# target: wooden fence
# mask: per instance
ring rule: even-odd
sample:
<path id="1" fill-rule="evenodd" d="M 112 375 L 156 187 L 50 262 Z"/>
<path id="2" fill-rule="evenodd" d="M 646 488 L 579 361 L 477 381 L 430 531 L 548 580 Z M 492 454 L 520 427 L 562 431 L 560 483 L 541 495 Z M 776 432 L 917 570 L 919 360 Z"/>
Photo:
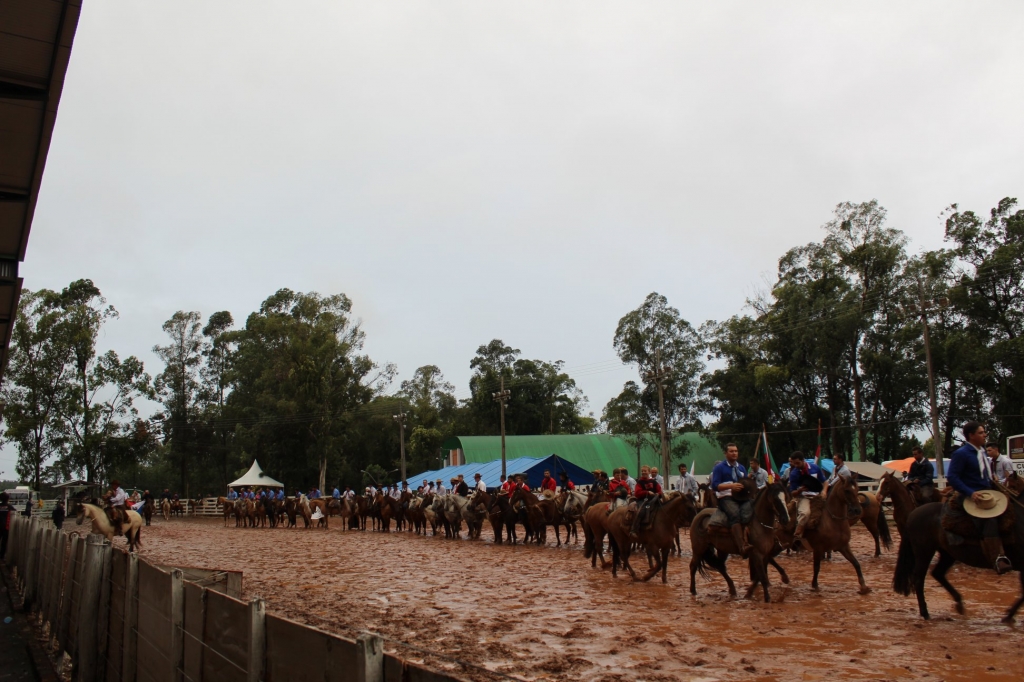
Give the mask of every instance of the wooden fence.
<path id="1" fill-rule="evenodd" d="M 161 567 L 112 546 L 100 535 L 81 536 L 60 531 L 43 519 L 13 516 L 6 561 L 12 568 L 27 609 L 48 625 L 53 647 L 71 657 L 72 679 L 84 682 L 177 682 L 207 680 L 222 682 L 308 680 L 376 682 L 453 682 L 459 679 L 384 653 L 384 639 L 368 632 L 350 640 L 266 613 L 264 600 L 239 601 L 240 580 L 226 572 Z"/>

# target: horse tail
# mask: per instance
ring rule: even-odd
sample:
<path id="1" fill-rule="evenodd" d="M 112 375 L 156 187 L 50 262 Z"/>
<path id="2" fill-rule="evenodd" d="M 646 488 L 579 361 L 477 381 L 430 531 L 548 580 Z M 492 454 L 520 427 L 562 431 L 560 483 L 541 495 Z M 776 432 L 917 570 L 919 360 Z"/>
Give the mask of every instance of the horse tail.
<path id="1" fill-rule="evenodd" d="M 892 539 L 887 519 L 884 510 L 880 505 L 879 509 L 877 525 L 878 529 L 879 537 L 884 547 L 887 551 L 891 551 L 892 547 Z"/>
<path id="2" fill-rule="evenodd" d="M 584 551 L 584 558 L 589 559 L 592 557 L 595 551 L 595 545 L 593 533 L 586 522 L 583 522 L 584 534 L 585 534 Z"/>
<path id="3" fill-rule="evenodd" d="M 710 580 L 711 577 L 707 570 L 708 566 L 717 560 L 717 556 L 713 546 L 709 545 L 700 557 L 698 561 L 697 569 L 699 573 L 704 580 Z"/>
<path id="4" fill-rule="evenodd" d="M 902 538 L 900 545 L 892 585 L 894 591 L 904 596 L 909 596 L 913 589 L 912 580 L 912 576 L 915 566 L 915 555 L 912 543 L 906 538 Z"/>

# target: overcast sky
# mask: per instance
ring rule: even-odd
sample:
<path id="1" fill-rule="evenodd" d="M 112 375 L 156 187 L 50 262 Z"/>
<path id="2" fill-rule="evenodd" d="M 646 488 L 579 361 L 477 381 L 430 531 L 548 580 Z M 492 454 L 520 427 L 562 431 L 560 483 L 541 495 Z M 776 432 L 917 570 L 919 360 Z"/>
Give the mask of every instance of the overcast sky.
<path id="1" fill-rule="evenodd" d="M 475 347 L 497 337 L 533 358 L 565 361 L 597 412 L 635 372 L 617 365 L 611 343 L 615 322 L 653 290 L 662 293 L 694 324 L 735 314 L 775 271 L 777 259 L 788 248 L 817 239 L 837 202 L 879 199 L 916 250 L 942 244 L 941 210 L 951 202 L 986 213 L 1001 197 L 1022 192 L 1024 3 L 921 3 L 441 2 L 274 2 L 90 0 L 84 3 L 25 263 L 25 286 L 60 288 L 76 278 L 91 277 L 122 316 L 106 327 L 101 345 L 143 358 L 151 374 L 161 369 L 150 348 L 162 341 L 161 323 L 177 310 L 230 310 L 239 322 L 277 288 L 349 294 L 367 333 L 367 351 L 376 361 L 397 363 L 401 380 L 423 364 L 438 364 L 464 397 Z M 5 452 L 0 470 L 13 470 L 13 455 Z"/>

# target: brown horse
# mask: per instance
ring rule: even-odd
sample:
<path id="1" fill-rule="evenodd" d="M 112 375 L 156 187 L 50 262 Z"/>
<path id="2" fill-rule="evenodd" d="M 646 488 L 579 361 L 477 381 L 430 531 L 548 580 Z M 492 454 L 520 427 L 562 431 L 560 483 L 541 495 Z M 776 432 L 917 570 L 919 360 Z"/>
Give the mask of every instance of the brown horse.
<path id="1" fill-rule="evenodd" d="M 382 493 L 378 492 L 375 498 L 375 505 L 379 510 L 380 526 L 379 530 L 383 532 L 390 532 L 392 519 L 399 515 L 401 509 L 398 500 Z"/>
<path id="2" fill-rule="evenodd" d="M 706 483 L 698 485 L 701 509 L 713 508 L 717 508 L 717 498 L 709 484 Z"/>
<path id="3" fill-rule="evenodd" d="M 789 522 L 786 487 L 778 481 L 758 490 L 752 479 L 743 479 L 747 496 L 753 496 L 753 513 L 750 522 L 746 524 L 747 534 L 751 548 L 748 558 L 750 574 L 753 581 L 746 594 L 749 599 L 758 584 L 762 585 L 765 602 L 771 602 L 767 568 L 778 548 L 776 540 L 776 523 L 785 527 Z M 737 594 L 735 586 L 726 569 L 726 562 L 730 554 L 740 554 L 729 528 L 710 526 L 709 522 L 716 512 L 712 509 L 706 509 L 699 512 L 691 525 L 690 533 L 692 553 L 690 564 L 690 594 L 696 596 L 695 577 L 698 570 L 704 578 L 709 578 L 706 570 L 709 566 L 719 572 L 726 581 L 730 596 L 734 598 Z"/>
<path id="4" fill-rule="evenodd" d="M 142 515 L 145 521 L 145 526 L 150 526 L 151 522 L 154 512 L 155 507 L 152 499 L 148 499 L 145 503 L 142 508 Z"/>
<path id="5" fill-rule="evenodd" d="M 507 493 L 500 493 L 492 496 L 491 505 L 488 511 L 489 518 L 494 528 L 496 544 L 502 544 L 502 529 L 504 529 L 506 541 L 514 545 L 518 544 L 518 538 L 516 527 L 518 516 Z"/>
<path id="6" fill-rule="evenodd" d="M 669 553 L 675 546 L 679 527 L 689 527 L 697 513 L 695 506 L 689 497 L 676 490 L 665 495 L 662 503 L 655 511 L 648 526 L 639 532 L 640 544 L 645 547 L 648 557 L 654 557 L 649 571 L 641 580 L 646 582 L 660 571 L 662 575 L 662 582 L 667 584 L 667 569 Z M 633 575 L 635 581 L 637 576 Z"/>
<path id="7" fill-rule="evenodd" d="M 924 582 L 932 559 L 937 552 L 939 557 L 931 574 L 954 599 L 957 612 L 962 615 L 964 611 L 962 597 L 945 576 L 956 561 L 979 568 L 993 569 L 976 542 L 963 542 L 952 546 L 941 521 L 942 503 L 935 502 L 918 507 L 908 516 L 904 533 L 900 545 L 892 586 L 897 593 L 907 596 L 914 590 L 917 596 L 920 615 L 926 619 L 930 618 L 924 594 Z M 1016 612 L 1024 602 L 1024 503 L 1008 489 L 1009 505 L 1014 522 L 1013 532 L 1014 542 L 1004 542 L 1004 549 L 1013 569 L 1019 572 L 1022 595 L 1011 605 L 1002 622 L 1012 625 Z"/>
<path id="8" fill-rule="evenodd" d="M 896 478 L 893 472 L 887 472 L 881 477 L 879 488 L 876 494 L 876 500 L 880 505 L 887 497 L 891 498 L 893 506 L 893 516 L 900 536 L 904 538 L 907 519 L 910 514 L 917 506 L 914 496 L 902 482 Z"/>
<path id="9" fill-rule="evenodd" d="M 592 488 L 589 493 L 582 523 L 585 536 L 584 547 L 584 557 L 591 559 L 592 567 L 596 567 L 597 560 L 601 559 L 602 569 L 607 569 L 610 565 L 604 558 L 604 541 L 609 532 L 608 524 L 611 511 L 607 490 Z"/>
<path id="10" fill-rule="evenodd" d="M 560 533 L 560 517 L 554 499 L 538 499 L 533 493 L 518 487 L 512 496 L 512 503 L 520 502 L 524 504 L 529 523 L 528 532 L 532 532 L 538 544 L 546 544 L 546 526 L 554 526 L 556 534 L 557 546 L 561 546 Z"/>
<path id="11" fill-rule="evenodd" d="M 859 521 L 865 526 L 873 538 L 875 546 L 875 557 L 879 557 L 881 553 L 881 547 L 884 546 L 887 551 L 892 549 L 892 540 L 887 520 L 876 497 L 859 491 L 858 497 L 862 511 Z"/>
<path id="12" fill-rule="evenodd" d="M 803 540 L 812 549 L 814 558 L 814 569 L 811 589 L 818 590 L 818 578 L 822 559 L 827 551 L 838 551 L 852 564 L 856 571 L 860 587 L 859 594 L 868 594 L 871 590 L 865 583 L 861 566 L 849 547 L 850 535 L 850 507 L 859 507 L 860 503 L 855 484 L 840 477 L 833 485 L 824 503 L 824 509 L 817 527 L 804 529 Z"/>

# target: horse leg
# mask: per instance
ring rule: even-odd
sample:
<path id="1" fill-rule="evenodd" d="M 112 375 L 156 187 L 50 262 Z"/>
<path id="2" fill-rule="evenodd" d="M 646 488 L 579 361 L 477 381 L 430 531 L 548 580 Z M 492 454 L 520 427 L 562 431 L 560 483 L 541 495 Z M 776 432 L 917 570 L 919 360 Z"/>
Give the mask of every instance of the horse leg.
<path id="1" fill-rule="evenodd" d="M 875 552 L 874 557 L 877 558 L 881 556 L 881 547 L 878 527 L 877 516 L 870 525 L 865 519 L 864 524 L 867 527 L 873 538 L 875 546 Z"/>
<path id="2" fill-rule="evenodd" d="M 662 551 L 662 582 L 667 585 L 667 572 L 668 560 L 671 548 L 663 548 Z"/>
<path id="3" fill-rule="evenodd" d="M 962 598 L 958 591 L 951 584 L 946 577 L 946 573 L 956 560 L 950 555 L 940 550 L 939 557 L 937 562 L 931 573 L 932 577 L 937 580 L 955 600 L 957 614 L 964 615 L 964 608 Z"/>
<path id="4" fill-rule="evenodd" d="M 824 551 L 816 548 L 814 550 L 813 567 L 812 590 L 817 591 L 819 590 L 818 583 L 818 578 L 822 559 L 824 555 Z"/>
<path id="5" fill-rule="evenodd" d="M 726 563 L 729 555 L 719 551 L 715 556 L 714 564 L 715 568 L 719 571 L 727 582 L 729 593 L 731 598 L 736 598 L 737 592 L 734 582 L 728 573 Z"/>
<path id="6" fill-rule="evenodd" d="M 860 586 L 859 594 L 864 595 L 870 593 L 871 589 L 866 585 L 860 564 L 850 549 L 849 544 L 848 543 L 838 550 L 855 568 Z"/>
<path id="7" fill-rule="evenodd" d="M 789 584 L 789 579 L 788 575 L 781 565 L 777 563 L 774 557 L 772 557 L 767 560 L 767 563 L 775 568 L 779 572 L 781 580 L 783 584 Z"/>
<path id="8" fill-rule="evenodd" d="M 1014 622 L 1015 615 L 1018 610 L 1024 603 L 1024 571 L 1020 571 L 1019 574 L 1022 594 L 1014 603 L 1010 608 L 1007 613 L 1001 621 L 1003 624 L 1013 624 Z"/>

